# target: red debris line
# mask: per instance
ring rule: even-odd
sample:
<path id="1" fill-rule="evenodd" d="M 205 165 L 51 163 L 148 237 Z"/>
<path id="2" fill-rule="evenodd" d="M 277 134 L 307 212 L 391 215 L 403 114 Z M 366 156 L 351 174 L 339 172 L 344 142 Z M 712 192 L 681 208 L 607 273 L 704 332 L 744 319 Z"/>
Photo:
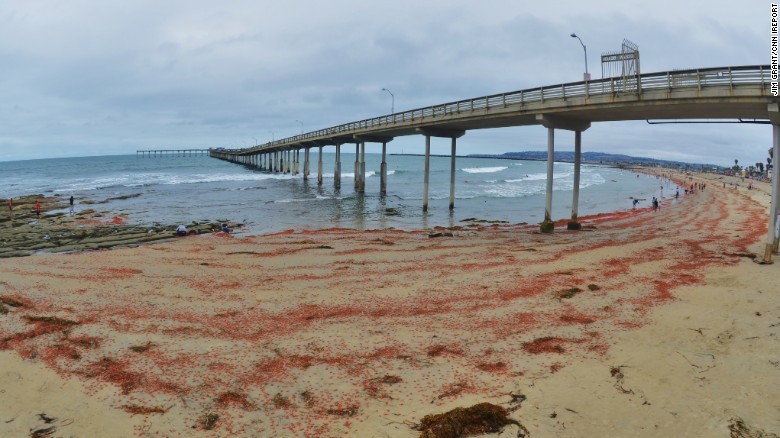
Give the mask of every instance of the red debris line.
<path id="1" fill-rule="evenodd" d="M 477 392 L 476 387 L 466 378 L 460 378 L 453 383 L 445 384 L 439 389 L 437 397 L 439 400 L 447 398 L 452 398 L 460 396 L 462 394 L 472 394 Z"/>
<path id="2" fill-rule="evenodd" d="M 557 372 L 564 367 L 564 365 L 560 363 L 555 363 L 549 366 L 550 370 L 551 373 L 555 373 Z"/>
<path id="3" fill-rule="evenodd" d="M 432 357 L 437 357 L 445 355 L 460 356 L 464 354 L 463 350 L 460 346 L 456 344 L 450 345 L 439 344 L 435 344 L 427 348 L 426 351 L 427 356 Z"/>
<path id="4" fill-rule="evenodd" d="M 345 255 L 362 254 L 386 252 L 386 250 L 382 248 L 358 248 L 354 249 L 333 252 L 333 255 Z"/>
<path id="5" fill-rule="evenodd" d="M 566 352 L 565 344 L 582 342 L 579 340 L 574 340 L 555 337 L 541 337 L 529 342 L 524 342 L 522 345 L 522 349 L 527 352 L 533 354 L 558 353 L 558 354 Z"/>
<path id="6" fill-rule="evenodd" d="M 560 325 L 588 325 L 597 321 L 596 317 L 589 316 L 577 311 L 573 310 L 568 310 L 559 316 Z"/>
<path id="7" fill-rule="evenodd" d="M 78 349 L 71 345 L 58 343 L 46 347 L 44 352 L 39 357 L 47 364 L 51 366 L 55 364 L 58 360 L 62 359 L 70 361 L 76 361 L 82 358 L 81 353 Z"/>
<path id="8" fill-rule="evenodd" d="M 217 406 L 221 407 L 225 407 L 229 406 L 234 405 L 238 406 L 245 410 L 256 409 L 256 405 L 249 400 L 247 395 L 243 393 L 232 391 L 227 391 L 229 392 L 224 392 L 218 395 L 215 401 Z"/>
<path id="9" fill-rule="evenodd" d="M 383 377 L 379 377 L 370 379 L 363 382 L 364 391 L 372 398 L 378 398 L 393 399 L 389 395 L 384 385 L 393 385 L 402 382 L 402 380 L 399 376 L 391 375 L 386 375 Z"/>
<path id="10" fill-rule="evenodd" d="M 479 362 L 476 366 L 479 370 L 492 373 L 505 374 L 509 371 L 506 363 L 502 361 L 498 361 L 496 362 Z"/>
<path id="11" fill-rule="evenodd" d="M 130 278 L 140 274 L 144 274 L 142 270 L 127 268 L 116 268 L 111 267 L 107 268 L 101 268 L 100 271 L 110 275 L 109 278 L 113 280 L 118 279 L 123 279 Z"/>
<path id="12" fill-rule="evenodd" d="M 128 365 L 111 358 L 104 357 L 103 359 L 88 365 L 86 370 L 82 374 L 88 378 L 93 378 L 113 384 L 118 386 L 125 396 L 143 384 L 144 378 L 141 374 L 129 371 L 127 371 Z"/>
<path id="13" fill-rule="evenodd" d="M 25 315 L 21 317 L 29 323 L 34 325 L 33 329 L 25 332 L 13 334 L 9 336 L 5 336 L 0 339 L 0 350 L 5 350 L 18 347 L 27 340 L 33 339 L 42 336 L 52 334 L 63 334 L 67 332 L 74 326 L 80 324 L 80 322 L 53 317 L 40 317 Z"/>
<path id="14" fill-rule="evenodd" d="M 162 414 L 167 413 L 168 409 L 158 406 L 151 406 L 129 405 L 124 405 L 119 408 L 131 414 L 136 415 L 138 414 L 143 415 L 158 414 Z"/>
<path id="15" fill-rule="evenodd" d="M 291 229 L 290 229 L 275 233 L 264 234 L 263 237 L 273 237 L 277 236 L 290 235 L 295 233 L 295 230 Z"/>
<path id="16" fill-rule="evenodd" d="M 10 295 L 0 295 L 0 303 L 6 306 L 13 308 L 19 308 L 34 309 L 34 305 L 32 301 L 26 297 L 18 294 L 12 294 Z M 6 285 L 10 290 L 11 286 Z"/>

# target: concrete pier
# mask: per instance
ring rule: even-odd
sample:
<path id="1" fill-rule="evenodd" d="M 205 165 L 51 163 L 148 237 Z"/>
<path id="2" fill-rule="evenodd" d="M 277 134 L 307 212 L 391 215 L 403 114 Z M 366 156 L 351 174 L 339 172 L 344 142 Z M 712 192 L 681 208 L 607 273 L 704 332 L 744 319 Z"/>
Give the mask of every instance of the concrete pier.
<path id="1" fill-rule="evenodd" d="M 544 219 L 540 226 L 541 233 L 550 233 L 554 231 L 554 223 L 551 218 L 552 206 L 552 198 L 554 170 L 554 128 L 548 128 L 548 140 L 547 169 L 546 189 L 545 210 Z"/>
<path id="2" fill-rule="evenodd" d="M 380 168 L 380 174 L 381 172 L 380 181 L 380 194 L 386 194 L 387 188 L 387 170 L 386 155 L 387 141 L 382 141 L 382 156 Z"/>
<path id="3" fill-rule="evenodd" d="M 449 210 L 454 210 L 455 188 L 455 183 L 456 161 L 456 139 L 454 136 L 451 140 L 451 148 L 450 185 L 449 206 Z"/>
<path id="4" fill-rule="evenodd" d="M 356 150 L 355 154 L 354 171 L 354 188 L 357 190 L 359 187 L 359 156 L 360 150 L 359 152 L 360 145 L 357 141 L 355 144 Z"/>
<path id="5" fill-rule="evenodd" d="M 574 171 L 574 175 L 572 201 L 572 207 L 571 218 L 567 225 L 567 230 L 581 230 L 581 225 L 578 221 L 578 207 L 580 184 L 581 156 L 581 137 L 582 131 L 575 131 Z"/>
<path id="6" fill-rule="evenodd" d="M 151 150 L 137 150 L 136 153 L 138 158 L 151 158 L 174 157 L 209 156 L 210 150 L 208 149 L 153 149 Z"/>
<path id="7" fill-rule="evenodd" d="M 308 180 L 310 173 L 310 147 L 309 149 L 308 147 L 304 149 L 304 171 L 303 176 L 304 180 Z"/>
<path id="8" fill-rule="evenodd" d="M 366 178 L 365 163 L 365 141 L 360 142 L 360 155 L 359 170 L 359 174 L 358 193 L 365 193 L 365 182 Z"/>
<path id="9" fill-rule="evenodd" d="M 318 186 L 322 186 L 323 178 L 323 160 L 322 158 L 323 146 L 319 146 L 318 149 L 319 149 L 318 158 L 318 171 L 317 182 Z"/>
<path id="10" fill-rule="evenodd" d="M 336 148 L 336 153 L 334 169 L 334 187 L 337 191 L 341 186 L 341 157 L 340 153 L 341 149 L 341 144 L 337 143 L 335 146 Z"/>
<path id="11" fill-rule="evenodd" d="M 657 72 L 638 75 L 631 92 L 617 92 L 615 78 L 558 84 L 433 105 L 393 114 L 392 118 L 381 116 L 331 127 L 243 149 L 209 148 L 212 157 L 288 173 L 293 160 L 296 164 L 292 171 L 298 173 L 299 153 L 291 160 L 290 150 L 318 145 L 337 145 L 337 153 L 334 184 L 339 189 L 341 172 L 340 145 L 375 138 L 421 134 L 426 136 L 426 163 L 423 208 L 427 212 L 428 204 L 430 161 L 430 137 L 457 138 L 467 130 L 542 125 L 548 129 L 548 178 L 543 228 L 553 232 L 553 221 L 551 208 L 555 129 L 575 131 L 575 186 L 573 191 L 570 230 L 579 228 L 578 213 L 581 146 L 581 133 L 590 127 L 591 122 L 606 122 L 657 119 L 661 120 L 736 119 L 761 123 L 768 118 L 775 131 L 780 125 L 779 100 L 771 95 L 770 65 L 746 65 Z M 770 260 L 779 243 L 777 227 L 780 210 L 780 177 L 777 164 L 773 169 L 774 179 L 766 259 Z M 360 145 L 356 143 L 355 176 L 356 188 L 365 183 L 365 170 L 360 168 Z M 383 142 L 380 191 L 385 194 L 387 180 L 386 145 Z M 454 159 L 457 145 L 453 140 L 450 186 L 450 208 L 454 208 Z M 773 148 L 776 162 L 780 162 L 779 135 L 773 131 Z M 258 158 L 257 153 L 269 155 Z M 322 180 L 318 172 L 318 184 Z"/>
<path id="12" fill-rule="evenodd" d="M 780 159 L 780 125 L 773 122 L 773 150 L 772 189 L 772 194 L 769 212 L 768 225 L 768 230 L 763 261 L 766 263 L 772 263 L 773 254 L 776 250 L 776 238 L 778 215 L 778 194 L 780 194 L 780 167 L 775 160 Z M 771 111 L 770 113 L 770 121 L 771 119 Z"/>
<path id="13" fill-rule="evenodd" d="M 427 212 L 428 210 L 429 179 L 430 163 L 430 135 L 425 135 L 425 151 L 424 174 L 423 201 L 423 212 Z"/>
<path id="14" fill-rule="evenodd" d="M 579 143 L 581 146 L 581 132 L 587 130 L 592 124 L 588 121 L 561 117 L 552 115 L 542 114 L 538 114 L 535 119 L 541 124 L 548 129 L 548 147 L 547 170 L 545 214 L 544 220 L 540 225 L 540 230 L 545 233 L 550 233 L 554 231 L 554 222 L 552 219 L 552 199 L 554 155 L 554 129 L 561 129 L 575 131 L 575 156 Z M 572 211 L 573 216 L 576 217 L 579 188 L 579 177 L 580 167 L 579 160 L 575 160 L 575 175 L 576 177 Z M 573 226 L 577 228 L 578 224 Z"/>

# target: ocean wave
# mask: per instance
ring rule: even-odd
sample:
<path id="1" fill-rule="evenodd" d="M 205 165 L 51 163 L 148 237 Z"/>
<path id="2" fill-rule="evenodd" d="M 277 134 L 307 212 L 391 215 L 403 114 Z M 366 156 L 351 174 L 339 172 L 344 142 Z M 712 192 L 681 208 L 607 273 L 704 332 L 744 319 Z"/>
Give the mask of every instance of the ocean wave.
<path id="1" fill-rule="evenodd" d="M 460 169 L 467 173 L 494 173 L 502 171 L 509 168 L 505 166 L 498 166 L 496 167 L 484 167 L 466 168 Z"/>
<path id="2" fill-rule="evenodd" d="M 64 183 L 63 187 L 55 189 L 57 193 L 106 189 L 118 187 L 146 187 L 156 185 L 171 185 L 225 182 L 260 181 L 272 179 L 290 179 L 294 176 L 282 174 L 258 173 L 240 174 L 203 174 L 181 175 L 159 174 L 129 174 L 106 178 L 79 179 Z"/>
<path id="3" fill-rule="evenodd" d="M 354 179 L 356 177 L 355 176 L 354 172 L 346 173 L 348 172 L 342 172 L 341 175 L 342 178 L 350 178 Z M 331 179 L 335 177 L 335 173 L 323 173 L 323 178 L 331 178 Z M 376 172 L 372 171 L 366 171 L 366 178 L 368 178 L 376 175 Z M 390 174 L 389 171 L 388 174 Z"/>
<path id="4" fill-rule="evenodd" d="M 538 173 L 534 174 L 528 174 L 524 177 L 515 179 L 507 179 L 503 182 L 510 183 L 514 183 L 526 181 L 533 181 L 546 180 L 548 174 L 544 173 Z M 559 172 L 553 174 L 553 179 L 563 179 L 573 175 L 573 173 L 569 172 Z"/>

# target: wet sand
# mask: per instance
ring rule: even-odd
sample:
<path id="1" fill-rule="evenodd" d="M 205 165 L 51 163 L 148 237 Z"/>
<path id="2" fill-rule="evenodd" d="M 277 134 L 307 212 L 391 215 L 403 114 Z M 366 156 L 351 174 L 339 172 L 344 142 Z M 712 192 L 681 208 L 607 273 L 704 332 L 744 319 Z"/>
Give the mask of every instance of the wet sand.
<path id="1" fill-rule="evenodd" d="M 237 238 L 215 233 L 141 247 L 0 259 L 0 398 L 0 436 L 24 436 L 45 429 L 62 436 L 295 436 L 416 437 L 421 433 L 411 428 L 425 416 L 488 401 L 502 407 L 533 436 L 723 436 L 759 436 L 780 431 L 779 266 L 754 264 L 750 256 L 763 254 L 769 185 L 757 183 L 757 190 L 722 188 L 722 180 L 712 179 L 706 191 L 665 201 L 658 213 L 648 208 L 584 218 L 582 232 L 565 232 L 565 220 L 552 235 L 540 234 L 536 225 L 489 225 L 477 223 L 431 232 L 319 230 Z M 509 424 L 499 436 L 516 437 L 521 427 Z"/>

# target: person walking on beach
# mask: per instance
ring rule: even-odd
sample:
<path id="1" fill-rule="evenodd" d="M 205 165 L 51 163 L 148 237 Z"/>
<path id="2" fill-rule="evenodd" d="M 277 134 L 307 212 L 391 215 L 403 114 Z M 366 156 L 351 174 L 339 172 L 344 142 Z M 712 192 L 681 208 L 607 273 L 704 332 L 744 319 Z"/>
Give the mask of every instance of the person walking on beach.
<path id="1" fill-rule="evenodd" d="M 39 219 L 40 217 L 40 215 L 41 205 L 39 200 L 36 200 L 36 206 L 35 204 L 36 214 L 36 218 Z"/>
<path id="2" fill-rule="evenodd" d="M 71 195 L 69 199 L 70 209 L 70 215 L 73 215 L 74 213 L 74 197 Z"/>
<path id="3" fill-rule="evenodd" d="M 9 197 L 7 202 L 8 204 L 10 214 L 10 218 L 13 219 L 13 202 L 12 197 Z"/>

